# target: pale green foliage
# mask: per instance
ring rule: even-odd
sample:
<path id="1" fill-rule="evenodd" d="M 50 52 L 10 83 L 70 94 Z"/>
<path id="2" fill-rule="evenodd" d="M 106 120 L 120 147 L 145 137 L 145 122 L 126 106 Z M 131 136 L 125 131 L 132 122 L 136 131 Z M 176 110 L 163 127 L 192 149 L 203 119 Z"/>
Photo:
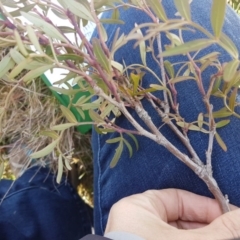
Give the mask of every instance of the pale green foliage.
<path id="1" fill-rule="evenodd" d="M 238 0 L 228 0 L 228 2 L 233 8 L 235 10 L 238 12 L 239 12 L 240 1 Z"/>
<path id="2" fill-rule="evenodd" d="M 175 6 L 182 18 L 168 19 L 160 0 L 143 1 L 133 0 L 126 4 L 120 0 L 114 2 L 121 7 L 136 7 L 146 11 L 141 14 L 147 14 L 153 18 L 152 22 L 136 25 L 128 35 L 120 35 L 117 30 L 110 50 L 106 45 L 107 35 L 102 23 L 114 24 L 123 23 L 120 19 L 118 8 L 113 5 L 113 1 L 95 0 L 90 3 L 86 0 L 79 1 L 59 0 L 57 5 L 49 1 L 35 1 L 30 4 L 24 0 L 17 2 L 2 1 L 1 6 L 4 10 L 2 14 L 10 20 L 16 28 L 8 28 L 9 33 L 0 39 L 0 45 L 13 47 L 12 51 L 0 61 L 0 76 L 6 81 L 16 84 L 27 84 L 47 70 L 61 68 L 68 71 L 67 75 L 57 83 L 66 83 L 69 88 L 64 90 L 53 85 L 52 90 L 68 95 L 73 99 L 76 93 L 80 91 L 90 93 L 90 97 L 82 97 L 75 103 L 70 103 L 69 107 L 61 107 L 62 113 L 70 123 L 52 126 L 51 131 L 46 131 L 42 133 L 53 138 L 52 143 L 38 152 L 32 154 L 33 158 L 42 157 L 57 149 L 59 140 L 63 135 L 66 129 L 88 123 L 79 123 L 69 108 L 75 107 L 84 120 L 85 116 L 84 111 L 88 111 L 95 129 L 101 134 L 106 134 L 114 131 L 119 132 L 120 136 L 106 142 L 111 143 L 119 143 L 110 166 L 114 167 L 117 163 L 124 148 L 128 149 L 130 158 L 133 153 L 133 148 L 125 137 L 127 133 L 137 145 L 137 141 L 133 134 L 144 135 L 143 129 L 131 119 L 127 107 L 135 109 L 137 105 L 141 106 L 141 100 L 146 97 L 160 109 L 158 113 L 166 124 L 174 124 L 182 129 L 181 134 L 186 134 L 190 130 L 208 134 L 213 133 L 222 149 L 227 150 L 224 140 L 215 131 L 218 127 L 223 127 L 229 123 L 229 119 L 219 120 L 217 119 L 232 116 L 240 117 L 235 111 L 237 89 L 240 83 L 238 70 L 239 64 L 237 48 L 231 40 L 222 33 L 226 4 L 226 0 L 213 0 L 213 7 L 211 13 L 212 34 L 191 20 L 189 0 L 175 0 Z M 186 123 L 177 110 L 170 114 L 167 108 L 176 109 L 174 94 L 169 86 L 184 81 L 187 85 L 187 81 L 195 81 L 204 97 L 207 108 L 205 113 L 200 113 L 195 122 Z M 114 53 L 131 40 L 135 40 L 141 55 L 142 64 L 135 64 L 127 66 L 114 61 Z M 163 50 L 155 54 L 155 58 L 162 59 L 163 76 L 157 76 L 153 69 L 149 69 L 146 60 L 147 52 L 153 52 L 153 41 L 159 41 L 157 34 L 166 33 L 171 42 L 171 46 L 162 46 Z M 196 57 L 199 52 L 213 44 L 217 44 L 228 52 L 233 60 L 223 65 L 219 61 L 219 53 L 211 53 L 198 59 Z M 211 79 L 212 84 L 206 94 L 201 85 L 201 75 L 208 67 L 213 65 L 220 71 Z M 181 30 L 190 25 L 206 35 L 206 39 L 197 39 L 186 43 L 181 35 Z M 95 38 L 90 42 L 84 37 L 83 28 L 88 22 L 95 23 L 99 34 L 99 39 Z M 180 71 L 176 72 L 171 62 L 165 61 L 165 57 L 179 55 L 186 54 L 189 60 L 183 63 Z M 114 123 L 121 114 L 125 115 L 134 126 L 135 130 L 122 129 Z M 147 70 L 160 82 L 143 89 L 140 82 Z M 61 26 L 57 27 L 54 22 L 45 17 L 50 10 L 57 16 L 68 22 L 72 23 L 71 27 Z M 210 95 L 222 98 L 224 103 L 224 108 L 216 112 L 211 111 Z M 60 181 L 64 167 L 70 168 L 64 158 L 63 154 L 59 151 L 58 160 L 58 173 L 57 180 Z M 160 100 L 169 102 L 167 107 L 156 101 L 151 92 L 157 91 L 164 92 L 165 99 Z M 98 14 L 104 11 L 113 10 L 112 19 L 99 19 Z M 71 79 L 80 86 L 80 90 L 73 89 L 67 82 Z M 22 70 L 27 70 L 26 74 L 19 80 L 14 79 Z M 20 16 L 25 17 L 31 24 L 26 24 L 16 18 Z M 68 40 L 67 33 L 74 35 L 75 43 Z M 10 12 L 6 10 L 4 6 L 18 8 Z M 166 72 L 169 76 L 168 83 L 163 79 Z M 42 10 L 43 14 L 32 10 L 37 7 Z M 142 31 L 144 27 L 149 28 L 145 36 Z M 93 103 L 88 101 L 94 96 L 98 97 Z M 180 31 L 178 35 L 171 33 L 176 29 Z M 3 108 L 0 113 L 0 117 L 5 112 Z M 10 23 L 5 18 L 6 24 Z M 156 134 L 153 130 L 151 134 Z"/>

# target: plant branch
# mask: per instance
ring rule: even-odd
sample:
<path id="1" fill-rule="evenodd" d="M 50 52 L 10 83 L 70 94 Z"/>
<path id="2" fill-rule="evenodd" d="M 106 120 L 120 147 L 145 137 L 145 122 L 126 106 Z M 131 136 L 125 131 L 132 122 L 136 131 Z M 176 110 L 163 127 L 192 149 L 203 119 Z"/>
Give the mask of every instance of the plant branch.
<path id="1" fill-rule="evenodd" d="M 161 134 L 153 123 L 150 117 L 146 111 L 138 104 L 136 104 L 135 110 L 138 115 L 150 129 L 154 134 L 156 136 L 155 140 L 158 144 L 163 146 L 168 150 L 176 157 L 196 173 L 207 185 L 209 189 L 218 201 L 222 209 L 223 213 L 225 213 L 229 211 L 228 201 L 225 198 L 218 186 L 217 183 L 213 177 L 209 175 L 208 171 L 206 170 L 205 166 L 200 166 L 193 162 L 188 156 L 184 154 L 180 151 L 172 144 Z"/>
<path id="2" fill-rule="evenodd" d="M 206 153 L 206 162 L 207 170 L 209 174 L 209 176 L 212 176 L 212 153 L 214 137 L 216 132 L 216 128 L 215 123 L 213 118 L 212 113 L 213 106 L 211 104 L 209 107 L 209 136 L 208 149 Z"/>
<path id="3" fill-rule="evenodd" d="M 188 135 L 183 135 L 183 134 L 173 123 L 168 117 L 168 114 L 164 113 L 155 103 L 151 98 L 148 98 L 148 99 L 153 107 L 161 118 L 162 118 L 162 121 L 166 123 L 170 128 L 177 136 L 185 146 L 191 155 L 194 162 L 200 166 L 203 166 L 203 164 L 201 160 L 200 159 L 192 146 L 188 137 L 186 136 Z"/>
<path id="4" fill-rule="evenodd" d="M 68 9 L 66 14 L 69 19 L 77 32 L 77 33 L 82 41 L 88 52 L 88 55 L 89 53 L 91 59 L 95 59 L 93 52 L 93 50 L 92 46 L 88 40 L 87 40 L 85 36 L 81 30 L 78 26 L 73 14 L 72 14 Z"/>
<path id="5" fill-rule="evenodd" d="M 95 21 L 96 26 L 98 33 L 101 44 L 104 52 L 109 59 L 109 55 L 110 56 L 109 50 L 104 40 L 104 39 L 101 28 L 101 24 L 98 17 L 97 18 L 96 12 L 94 6 L 94 2 L 95 1 L 91 0 L 90 3 L 91 12 L 93 17 Z"/>
<path id="6" fill-rule="evenodd" d="M 157 36 L 157 41 L 159 57 L 159 63 L 162 79 L 164 86 L 167 86 L 166 77 L 166 75 L 164 67 L 164 61 L 162 55 L 162 47 L 161 38 L 161 34 L 160 32 Z M 166 104 L 165 111 L 166 114 L 168 114 L 170 110 L 169 107 L 169 103 L 167 93 L 164 89 L 163 94 L 164 100 Z"/>

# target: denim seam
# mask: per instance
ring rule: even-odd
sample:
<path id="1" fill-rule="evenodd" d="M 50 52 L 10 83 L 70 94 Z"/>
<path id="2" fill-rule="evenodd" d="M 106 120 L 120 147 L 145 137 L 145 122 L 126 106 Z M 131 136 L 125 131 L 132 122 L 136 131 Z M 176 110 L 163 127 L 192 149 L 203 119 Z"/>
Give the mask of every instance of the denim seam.
<path id="1" fill-rule="evenodd" d="M 97 157 L 98 173 L 98 205 L 99 209 L 100 221 L 100 225 L 102 233 L 103 233 L 103 221 L 102 216 L 101 199 L 100 187 L 101 183 L 101 174 L 100 157 L 100 151 L 101 147 L 100 142 L 100 138 L 99 134 L 97 134 L 98 142 L 98 153 Z"/>
<path id="2" fill-rule="evenodd" d="M 23 192 L 27 190 L 39 188 L 38 186 L 30 186 L 32 187 L 27 187 L 20 190 L 14 191 L 16 192 L 11 193 L 0 199 L 1 200 L 7 199 L 15 195 Z"/>

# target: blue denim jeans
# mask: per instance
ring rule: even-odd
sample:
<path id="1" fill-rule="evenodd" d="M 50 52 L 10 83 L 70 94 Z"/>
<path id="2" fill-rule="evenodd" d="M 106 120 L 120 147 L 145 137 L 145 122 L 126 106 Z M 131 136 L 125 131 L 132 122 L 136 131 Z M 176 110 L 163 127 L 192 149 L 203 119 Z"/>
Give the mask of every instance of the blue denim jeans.
<path id="1" fill-rule="evenodd" d="M 20 178 L 13 183 L 11 180 L 0 180 L 0 238 L 6 240 L 63 240 L 77 240 L 89 233 L 91 233 L 91 228 L 90 217 L 87 210 L 87 207 L 67 181 L 65 178 L 61 184 L 56 184 L 56 176 L 49 173 L 49 169 L 34 167 L 25 172 Z"/>
<path id="2" fill-rule="evenodd" d="M 116 132 L 105 135 L 99 135 L 94 131 L 92 141 L 93 145 L 95 177 L 94 184 L 95 197 L 94 201 L 95 207 L 95 230 L 97 234 L 103 234 L 111 206 L 120 199 L 124 197 L 151 189 L 158 189 L 173 188 L 184 189 L 202 195 L 212 197 L 212 196 L 204 182 L 198 178 L 196 174 L 182 163 L 168 151 L 145 137 L 137 136 L 139 144 L 139 150 L 135 152 L 132 158 L 129 158 L 128 150 L 125 148 L 117 166 L 112 169 L 108 166 L 115 152 L 117 145 L 105 143 L 107 139 L 119 136 Z M 212 155 L 213 173 L 223 193 L 228 195 L 231 203 L 240 206 L 240 139 L 239 135 L 240 129 L 240 120 L 232 116 L 230 125 L 218 130 L 218 132 L 225 142 L 228 148 L 228 152 L 224 152 L 215 141 Z M 184 117 L 186 122 L 195 121 L 200 112 L 206 113 L 201 95 L 194 81 L 190 81 L 176 84 L 180 106 L 180 114 Z M 120 26 L 120 32 L 119 37 L 123 33 L 127 34 L 134 26 L 135 23 L 139 24 L 150 20 L 144 13 L 139 10 L 129 9 L 125 11 L 121 11 L 121 18 L 125 23 L 125 25 L 114 26 L 110 25 L 107 26 L 108 40 L 110 46 L 116 30 Z M 204 28 L 211 31 L 210 15 L 211 11 L 211 1 L 207 0 L 193 0 L 191 5 L 193 21 L 199 24 Z M 240 20 L 236 13 L 228 6 L 223 31 L 230 37 L 240 50 Z M 139 48 L 133 49 L 134 41 L 132 41 L 115 53 L 115 61 L 122 62 L 123 59 L 127 65 L 134 63 L 141 63 Z M 190 131 L 189 136 L 191 143 L 201 159 L 205 162 L 208 143 L 208 135 L 202 133 Z M 164 136 L 182 151 L 186 152 L 180 141 L 176 137 L 172 131 L 165 125 L 160 129 Z M 228 61 L 232 58 L 226 52 L 217 45 L 213 45 L 200 52 L 199 57 L 211 52 L 216 51 L 221 53 L 221 62 Z M 168 17 L 173 19 L 176 11 L 172 0 L 162 0 L 163 4 Z M 162 125 L 161 119 L 155 113 L 152 107 L 143 99 L 143 104 L 151 116 L 157 127 Z M 197 31 L 184 31 L 184 40 L 187 41 L 206 37 Z M 208 88 L 210 77 L 217 71 L 213 68 L 208 68 L 203 75 L 204 88 Z M 148 52 L 147 59 L 147 63 L 150 68 L 155 71 L 158 76 L 161 76 L 159 68 Z M 133 129 L 130 123 L 122 116 L 118 118 L 116 123 L 123 128 Z M 214 106 L 214 112 L 224 106 L 223 105 L 222 99 L 212 97 L 211 101 Z M 143 79 L 143 86 L 147 86 L 151 83 L 157 83 L 155 79 L 150 75 L 146 74 Z M 187 60 L 185 56 L 168 58 L 171 63 L 178 62 L 182 60 Z M 162 41 L 163 45 L 171 43 L 166 37 L 162 35 Z M 132 114 L 144 127 L 146 127 L 133 111 Z M 111 13 L 106 13 L 103 18 L 109 17 Z M 129 140 L 134 147 L 134 144 L 130 138 Z"/>

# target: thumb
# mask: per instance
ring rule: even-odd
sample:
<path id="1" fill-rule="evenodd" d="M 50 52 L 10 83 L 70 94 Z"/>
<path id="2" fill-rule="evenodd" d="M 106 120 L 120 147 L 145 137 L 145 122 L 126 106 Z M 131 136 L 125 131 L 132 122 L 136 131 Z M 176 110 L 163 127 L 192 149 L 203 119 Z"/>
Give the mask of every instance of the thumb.
<path id="1" fill-rule="evenodd" d="M 215 233 L 216 239 L 236 239 L 240 237 L 240 209 L 239 209 L 226 213 L 219 217 L 215 219 L 212 223 L 205 227 L 204 227 L 207 232 L 209 232 L 209 237 L 214 231 Z"/>

